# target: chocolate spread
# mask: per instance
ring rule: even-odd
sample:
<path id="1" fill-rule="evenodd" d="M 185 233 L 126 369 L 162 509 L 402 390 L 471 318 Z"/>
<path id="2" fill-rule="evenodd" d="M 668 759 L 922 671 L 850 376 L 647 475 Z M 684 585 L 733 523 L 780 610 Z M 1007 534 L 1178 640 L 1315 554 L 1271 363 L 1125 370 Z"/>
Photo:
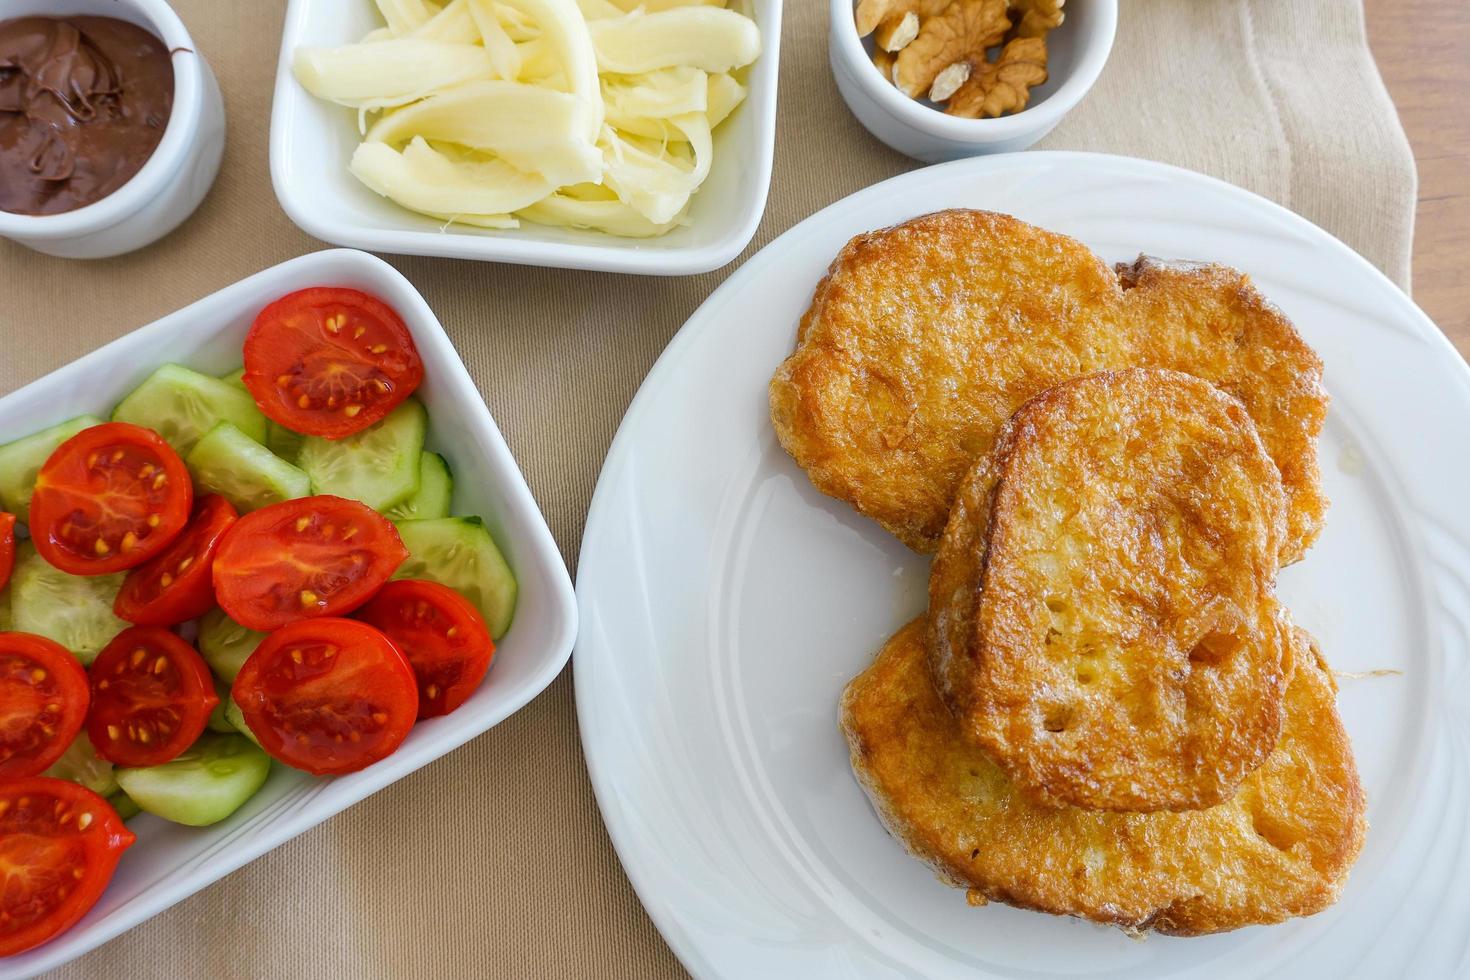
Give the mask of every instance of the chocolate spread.
<path id="1" fill-rule="evenodd" d="M 108 17 L 86 16 L 51 17 L 31 16 L 0 21 L 0 210 L 36 216 L 70 211 L 98 201 L 126 183 L 149 159 L 162 137 L 172 108 L 174 80 L 170 55 L 159 38 L 134 24 Z"/>

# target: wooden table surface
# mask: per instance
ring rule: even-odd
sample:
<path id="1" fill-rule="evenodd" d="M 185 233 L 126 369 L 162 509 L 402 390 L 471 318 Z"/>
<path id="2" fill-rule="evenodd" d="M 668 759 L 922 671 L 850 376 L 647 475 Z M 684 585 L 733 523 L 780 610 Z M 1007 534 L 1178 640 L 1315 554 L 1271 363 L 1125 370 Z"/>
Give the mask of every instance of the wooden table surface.
<path id="1" fill-rule="evenodd" d="M 1465 0 L 1366 0 L 1367 35 L 1388 89 L 1398 109 L 1418 165 L 1419 195 L 1415 232 L 1412 291 L 1415 299 L 1465 356 L 1470 360 L 1470 274 L 1465 265 L 1470 256 L 1470 3 Z"/>

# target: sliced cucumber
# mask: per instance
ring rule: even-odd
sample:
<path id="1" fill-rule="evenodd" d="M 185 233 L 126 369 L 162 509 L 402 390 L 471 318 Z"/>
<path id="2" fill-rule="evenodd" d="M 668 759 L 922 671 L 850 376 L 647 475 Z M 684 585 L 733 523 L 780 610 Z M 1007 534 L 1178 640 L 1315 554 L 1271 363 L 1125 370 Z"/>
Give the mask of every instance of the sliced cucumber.
<path id="1" fill-rule="evenodd" d="M 410 556 L 393 575 L 395 579 L 427 579 L 457 590 L 480 611 L 493 637 L 500 638 L 508 629 L 513 617 L 517 594 L 517 583 L 508 565 L 479 517 L 400 521 L 395 525 Z"/>
<path id="2" fill-rule="evenodd" d="M 356 499 L 381 512 L 410 499 L 419 489 L 421 459 L 427 426 L 427 413 L 418 401 L 409 398 L 382 420 L 360 433 L 336 441 L 308 435 L 297 457 L 297 464 L 310 476 L 313 494 L 331 494 Z"/>
<path id="3" fill-rule="evenodd" d="M 10 587 L 14 630 L 47 636 L 69 650 L 85 665 L 90 665 L 102 648 L 118 633 L 130 625 L 113 614 L 113 603 L 127 573 L 83 577 L 67 574 L 52 566 L 36 553 L 28 540 L 18 548 Z"/>
<path id="4" fill-rule="evenodd" d="M 4 589 L 0 589 L 0 631 L 9 631 L 14 629 L 12 613 L 11 596 L 11 588 L 7 585 Z"/>
<path id="5" fill-rule="evenodd" d="M 104 797 L 117 792 L 119 788 L 112 763 L 98 757 L 84 728 L 63 754 L 43 775 L 77 783 Z"/>
<path id="6" fill-rule="evenodd" d="M 453 485 L 451 472 L 444 458 L 437 453 L 425 452 L 421 455 L 419 489 L 412 497 L 388 510 L 385 516 L 394 521 L 443 518 L 449 516 Z"/>
<path id="7" fill-rule="evenodd" d="M 117 406 L 112 415 L 112 420 L 132 423 L 154 429 L 181 455 L 187 455 L 202 436 L 222 421 L 231 422 L 249 437 L 263 443 L 266 437 L 266 420 L 247 391 L 226 382 L 174 364 L 164 364 Z"/>
<path id="8" fill-rule="evenodd" d="M 226 708 L 228 702 L 230 698 L 230 691 L 228 685 L 221 685 L 217 679 L 215 687 L 219 701 L 211 713 L 207 721 L 207 730 L 218 733 L 235 734 L 237 730 L 228 718 Z"/>
<path id="9" fill-rule="evenodd" d="M 215 677 L 224 684 L 232 684 L 243 664 L 267 634 L 250 630 L 231 620 L 218 606 L 200 618 L 197 642 L 198 649 Z"/>
<path id="10" fill-rule="evenodd" d="M 267 418 L 265 445 L 273 454 L 289 463 L 295 461 L 305 437 Z M 248 392 L 243 381 L 244 367 L 236 371 L 221 377 L 221 381 Z"/>
<path id="11" fill-rule="evenodd" d="M 119 768 L 116 774 L 123 791 L 143 810 L 177 823 L 192 826 L 205 826 L 219 822 L 229 816 L 255 794 L 268 777 L 271 760 L 259 747 L 240 735 L 207 735 L 169 763 L 145 768 Z"/>
<path id="12" fill-rule="evenodd" d="M 234 698 L 230 696 L 225 701 L 225 716 L 230 722 L 236 731 L 248 738 L 258 746 L 260 742 L 248 725 L 244 717 L 243 712 Z"/>
<path id="13" fill-rule="evenodd" d="M 142 811 L 139 807 L 125 792 L 119 791 L 108 796 L 107 801 L 117 813 L 120 819 L 127 821 Z"/>
<path id="14" fill-rule="evenodd" d="M 102 420 L 92 415 L 83 415 L 51 427 L 0 447 L 0 507 L 16 516 L 23 523 L 28 523 L 30 502 L 39 469 L 60 444 L 90 426 L 101 424 Z"/>
<path id="15" fill-rule="evenodd" d="M 266 447 L 279 457 L 289 462 L 294 462 L 299 458 L 306 436 L 295 432 L 273 421 L 268 421 Z"/>
<path id="16" fill-rule="evenodd" d="M 199 439 L 185 460 L 194 481 L 196 490 L 203 493 L 218 493 L 243 513 L 285 500 L 306 496 L 311 492 L 310 481 L 304 472 L 281 459 L 229 422 L 221 422 Z"/>

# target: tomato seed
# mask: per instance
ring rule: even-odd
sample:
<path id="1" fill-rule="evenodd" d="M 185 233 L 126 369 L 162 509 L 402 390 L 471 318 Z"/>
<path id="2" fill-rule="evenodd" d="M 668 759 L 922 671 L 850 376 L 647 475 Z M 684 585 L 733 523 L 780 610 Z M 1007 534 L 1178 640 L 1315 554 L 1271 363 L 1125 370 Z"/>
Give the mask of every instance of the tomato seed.
<path id="1" fill-rule="evenodd" d="M 297 400 L 298 407 L 305 409 L 310 407 L 310 399 L 307 395 L 303 394 Z"/>
<path id="2" fill-rule="evenodd" d="M 361 409 L 361 405 L 352 404 L 344 407 L 343 412 L 350 418 L 354 417 L 360 413 Z"/>
<path id="3" fill-rule="evenodd" d="M 94 550 L 97 555 L 102 556 L 108 554 L 111 550 L 110 546 L 99 536 L 94 543 Z"/>
<path id="4" fill-rule="evenodd" d="M 116 741 L 120 739 L 121 732 L 118 727 L 114 725 L 107 725 L 107 733 L 110 739 Z"/>
<path id="5" fill-rule="evenodd" d="M 36 668 L 31 673 L 31 679 L 37 683 L 44 681 L 48 675 L 44 669 Z"/>
<path id="6" fill-rule="evenodd" d="M 136 667 L 141 666 L 147 655 L 147 651 L 143 648 L 139 648 L 134 650 L 130 659 L 131 666 Z"/>
<path id="7" fill-rule="evenodd" d="M 148 527 L 157 527 L 161 520 L 160 514 L 150 514 L 147 520 Z"/>
<path id="8" fill-rule="evenodd" d="M 128 531 L 124 536 L 121 542 L 121 546 L 124 551 L 130 550 L 136 546 L 138 542 L 138 537 L 133 531 Z"/>
<path id="9" fill-rule="evenodd" d="M 353 339 L 359 339 L 365 332 L 365 327 L 360 325 L 355 328 L 352 335 Z"/>
<path id="10" fill-rule="evenodd" d="M 166 588 L 172 585 L 174 580 L 173 576 L 166 572 L 164 572 L 160 577 L 160 584 Z"/>
<path id="11" fill-rule="evenodd" d="M 167 668 L 167 659 L 161 655 L 153 664 L 153 674 L 160 674 Z"/>
<path id="12" fill-rule="evenodd" d="M 83 812 L 78 818 L 77 824 L 79 829 L 84 830 L 92 823 L 94 818 L 92 812 Z"/>

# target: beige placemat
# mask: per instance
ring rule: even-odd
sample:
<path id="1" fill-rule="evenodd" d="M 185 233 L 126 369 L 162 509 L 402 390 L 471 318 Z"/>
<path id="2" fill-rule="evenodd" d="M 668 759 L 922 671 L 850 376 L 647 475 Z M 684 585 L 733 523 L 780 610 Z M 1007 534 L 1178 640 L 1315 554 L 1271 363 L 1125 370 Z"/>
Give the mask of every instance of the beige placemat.
<path id="1" fill-rule="evenodd" d="M 90 978 L 668 976 L 680 968 L 645 915 L 612 852 L 593 799 L 578 744 L 569 672 L 527 708 L 481 738 L 167 911 L 58 974 Z M 1097 87 L 1043 145 L 1139 155 L 1205 171 L 1273 198 L 1323 225 L 1406 285 L 1416 178 L 1410 152 L 1369 55 L 1359 3 L 1336 0 L 1124 0 L 1116 48 Z M 523 468 L 564 553 L 573 565 L 594 480 L 620 417 L 652 362 L 687 316 L 730 270 L 675 281 L 409 258 L 392 260 L 423 292 L 456 343 Z M 0 242 L 1 391 L 8 391 L 160 315 L 276 262 L 323 246 L 293 227 L 275 203 L 268 176 L 267 133 L 283 3 L 279 0 L 174 0 L 223 87 L 229 120 L 228 147 L 218 183 L 197 215 L 166 241 L 133 256 L 91 264 L 52 259 Z M 768 209 L 752 249 L 841 196 L 914 166 L 867 136 L 841 103 L 827 67 L 826 3 L 795 0 L 786 9 L 776 167 Z"/>

